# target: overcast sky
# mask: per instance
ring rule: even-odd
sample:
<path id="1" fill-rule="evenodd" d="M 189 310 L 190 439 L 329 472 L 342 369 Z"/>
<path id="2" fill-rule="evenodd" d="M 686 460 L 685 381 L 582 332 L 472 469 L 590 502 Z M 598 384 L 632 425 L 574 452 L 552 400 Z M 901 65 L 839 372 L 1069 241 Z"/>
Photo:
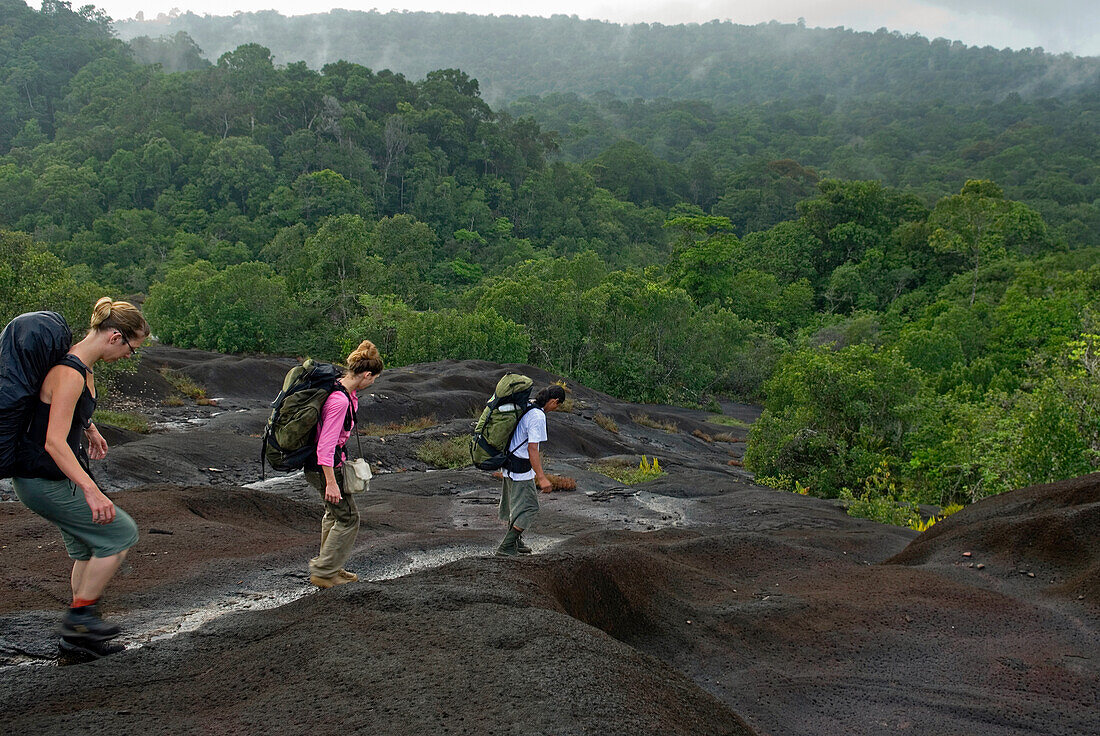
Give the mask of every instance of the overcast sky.
<path id="1" fill-rule="evenodd" d="M 809 27 L 844 27 L 860 30 L 874 30 L 881 27 L 906 33 L 915 32 L 930 38 L 943 37 L 973 45 L 1014 48 L 1041 47 L 1050 52 L 1070 52 L 1081 55 L 1100 55 L 1100 13 L 1097 0 L 637 0 L 631 3 L 624 0 L 400 0 L 394 5 L 377 4 L 371 0 L 348 0 L 316 4 L 293 0 L 193 0 L 184 6 L 177 0 L 104 0 L 95 4 L 116 19 L 131 18 L 140 10 L 148 20 L 174 8 L 199 14 L 229 15 L 233 10 L 250 11 L 274 9 L 286 15 L 322 12 L 334 7 L 385 12 L 396 9 L 487 14 L 538 15 L 565 14 L 624 23 L 649 22 L 672 24 L 720 19 L 748 25 L 768 21 L 794 22 L 801 16 Z M 74 0 L 73 6 L 82 5 L 82 0 Z"/>

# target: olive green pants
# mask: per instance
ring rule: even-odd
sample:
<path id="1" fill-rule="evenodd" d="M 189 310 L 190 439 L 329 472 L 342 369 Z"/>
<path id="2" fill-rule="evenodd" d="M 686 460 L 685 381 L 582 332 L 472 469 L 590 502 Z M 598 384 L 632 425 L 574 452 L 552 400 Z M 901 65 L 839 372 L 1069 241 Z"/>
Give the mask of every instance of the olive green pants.
<path id="1" fill-rule="evenodd" d="M 342 494 L 342 500 L 336 505 L 324 499 L 325 479 L 321 473 L 306 471 L 305 476 L 307 480 L 320 494 L 324 501 L 325 509 L 321 527 L 321 542 L 319 554 L 309 562 L 310 575 L 326 578 L 334 576 L 341 570 L 353 550 L 360 524 L 360 518 L 353 495 L 344 492 L 343 472 L 341 468 L 335 468 L 335 475 Z"/>
<path id="2" fill-rule="evenodd" d="M 500 519 L 519 529 L 528 530 L 539 512 L 539 507 L 536 488 L 534 479 L 524 480 L 515 480 L 505 477 L 503 481 L 502 494 L 498 509 L 498 515 Z"/>

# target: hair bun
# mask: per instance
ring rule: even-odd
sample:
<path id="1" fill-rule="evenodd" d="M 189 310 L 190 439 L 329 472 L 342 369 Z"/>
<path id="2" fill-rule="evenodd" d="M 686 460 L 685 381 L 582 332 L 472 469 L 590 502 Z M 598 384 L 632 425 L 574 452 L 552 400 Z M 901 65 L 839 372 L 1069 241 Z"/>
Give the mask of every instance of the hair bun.
<path id="1" fill-rule="evenodd" d="M 106 320 L 110 318 L 114 303 L 112 298 L 106 296 L 99 299 L 94 306 L 91 321 L 91 327 L 96 328 Z"/>
<path id="2" fill-rule="evenodd" d="M 116 329 L 122 332 L 128 338 L 146 337 L 150 332 L 148 324 L 139 309 L 129 302 L 123 301 L 115 301 L 110 297 L 101 297 L 95 304 L 90 321 L 90 329 L 97 330 Z"/>
<path id="3" fill-rule="evenodd" d="M 373 342 L 364 339 L 354 351 L 347 357 L 346 364 L 353 372 L 358 373 L 368 371 L 378 375 L 383 369 L 383 363 L 379 351 Z"/>

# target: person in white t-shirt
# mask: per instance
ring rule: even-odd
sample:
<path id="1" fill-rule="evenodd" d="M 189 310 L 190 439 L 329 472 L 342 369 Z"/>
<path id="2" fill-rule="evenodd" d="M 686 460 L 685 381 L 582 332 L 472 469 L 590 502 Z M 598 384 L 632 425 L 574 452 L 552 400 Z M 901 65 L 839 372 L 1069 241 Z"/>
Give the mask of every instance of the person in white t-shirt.
<path id="1" fill-rule="evenodd" d="M 513 556 L 532 553 L 531 549 L 521 541 L 521 533 L 529 528 L 539 510 L 536 488 L 547 494 L 551 489 L 551 484 L 543 469 L 538 444 L 546 440 L 546 412 L 555 411 L 565 398 L 564 387 L 554 384 L 540 391 L 532 401 L 532 406 L 519 421 L 509 444 L 509 461 L 503 470 L 503 487 L 499 510 L 499 518 L 509 524 L 508 532 L 496 551 L 499 556 Z"/>

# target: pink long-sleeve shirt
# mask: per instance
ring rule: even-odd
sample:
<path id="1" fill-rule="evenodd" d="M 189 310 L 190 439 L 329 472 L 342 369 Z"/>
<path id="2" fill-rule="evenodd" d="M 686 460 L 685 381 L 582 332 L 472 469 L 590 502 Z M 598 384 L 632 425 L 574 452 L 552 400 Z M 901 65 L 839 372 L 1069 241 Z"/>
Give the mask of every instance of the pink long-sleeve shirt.
<path id="1" fill-rule="evenodd" d="M 343 458 L 334 458 L 336 448 L 346 443 L 350 436 L 352 429 L 345 430 L 345 421 L 348 415 L 349 399 L 348 394 L 338 388 L 330 394 L 323 407 L 318 429 L 317 450 L 317 461 L 320 466 L 340 467 L 343 463 Z M 353 410 L 357 410 L 358 404 L 357 396 L 352 392 L 350 402 Z"/>

